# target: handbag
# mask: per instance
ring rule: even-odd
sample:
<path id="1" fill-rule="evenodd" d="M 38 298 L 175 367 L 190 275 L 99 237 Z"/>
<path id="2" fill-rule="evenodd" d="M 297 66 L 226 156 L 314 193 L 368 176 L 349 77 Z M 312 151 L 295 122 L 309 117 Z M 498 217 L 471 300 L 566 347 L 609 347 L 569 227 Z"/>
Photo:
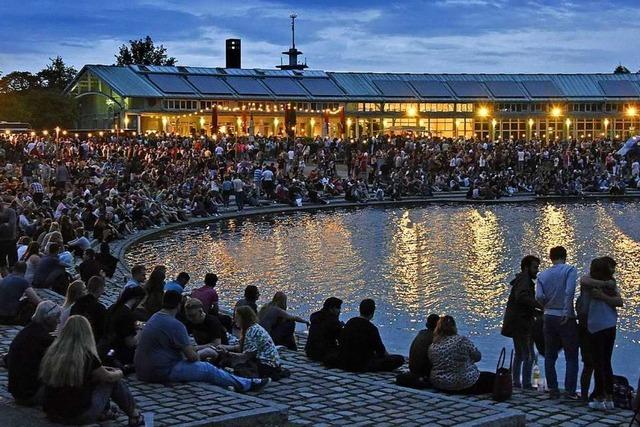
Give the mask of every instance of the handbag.
<path id="1" fill-rule="evenodd" d="M 499 356 L 494 383 L 493 394 L 493 400 L 500 402 L 505 401 L 511 398 L 513 390 L 512 374 L 513 350 L 511 352 L 510 363 L 508 368 L 505 367 L 506 357 L 506 349 L 503 347 Z"/>

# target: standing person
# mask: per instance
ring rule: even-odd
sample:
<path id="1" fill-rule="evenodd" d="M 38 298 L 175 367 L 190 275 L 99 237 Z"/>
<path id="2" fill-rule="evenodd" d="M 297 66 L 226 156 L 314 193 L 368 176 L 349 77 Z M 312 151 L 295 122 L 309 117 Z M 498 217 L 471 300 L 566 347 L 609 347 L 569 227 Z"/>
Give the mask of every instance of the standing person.
<path id="1" fill-rule="evenodd" d="M 354 372 L 391 371 L 401 366 L 405 361 L 402 355 L 392 355 L 387 352 L 380 336 L 378 328 L 371 322 L 375 312 L 375 302 L 371 299 L 365 299 L 360 304 L 359 309 L 360 315 L 351 319 L 346 323 L 341 335 L 339 351 L 339 357 L 340 365 L 343 369 Z"/>
<path id="2" fill-rule="evenodd" d="M 11 268 L 17 261 L 17 249 L 16 245 L 17 241 L 17 215 L 15 210 L 11 208 L 9 203 L 2 201 L 0 203 L 0 270 L 4 269 L 7 265 Z"/>
<path id="3" fill-rule="evenodd" d="M 129 416 L 129 426 L 143 426 L 143 418 L 137 409 L 133 396 L 122 379 L 123 375 L 121 370 L 103 366 L 98 356 L 94 339 L 89 322 L 82 316 L 70 316 L 60 334 L 44 355 L 40 368 L 40 376 L 45 387 L 43 409 L 51 421 L 67 424 L 92 424 L 97 422 L 105 413 L 111 399 Z"/>
<path id="4" fill-rule="evenodd" d="M 515 353 L 513 371 L 513 385 L 517 388 L 532 389 L 531 381 L 533 364 L 535 358 L 532 335 L 536 312 L 541 311 L 542 307 L 535 299 L 535 280 L 539 271 L 540 259 L 529 254 L 521 260 L 521 270 L 511 282 L 511 289 L 507 304 L 501 334 L 513 339 Z"/>
<path id="5" fill-rule="evenodd" d="M 539 274 L 536 289 L 536 298 L 544 307 L 545 366 L 545 373 L 551 397 L 556 399 L 560 397 L 555 366 L 558 355 L 560 349 L 564 349 L 566 364 L 565 385 L 565 397 L 570 400 L 580 399 L 576 392 L 578 369 L 578 335 L 574 303 L 577 275 L 576 268 L 566 264 L 567 252 L 563 246 L 557 246 L 550 249 L 550 258 L 553 264 L 551 267 Z"/>
<path id="6" fill-rule="evenodd" d="M 591 344 L 591 354 L 593 363 L 595 382 L 595 387 L 593 393 L 593 399 L 589 404 L 590 408 L 600 410 L 614 409 L 613 396 L 613 374 L 611 359 L 615 341 L 617 320 L 618 316 L 616 308 L 623 306 L 623 300 L 613 278 L 615 271 L 616 263 L 611 257 L 602 257 L 592 261 L 590 273 L 591 278 L 601 282 L 591 284 L 589 292 L 590 297 L 587 318 L 587 327 Z M 613 282 L 613 287 L 609 284 Z"/>
<path id="7" fill-rule="evenodd" d="M 236 174 L 232 182 L 233 186 L 233 189 L 238 210 L 238 211 L 242 211 L 244 207 L 244 183 L 240 177 Z"/>
<path id="8" fill-rule="evenodd" d="M 229 207 L 229 201 L 233 188 L 233 184 L 231 180 L 230 180 L 228 176 L 226 176 L 223 181 L 222 186 L 222 195 L 224 207 Z"/>
<path id="9" fill-rule="evenodd" d="M 256 190 L 258 200 L 260 199 L 262 187 L 262 176 L 263 172 L 261 167 L 258 163 L 255 168 L 253 176 L 254 178 L 254 183 Z"/>

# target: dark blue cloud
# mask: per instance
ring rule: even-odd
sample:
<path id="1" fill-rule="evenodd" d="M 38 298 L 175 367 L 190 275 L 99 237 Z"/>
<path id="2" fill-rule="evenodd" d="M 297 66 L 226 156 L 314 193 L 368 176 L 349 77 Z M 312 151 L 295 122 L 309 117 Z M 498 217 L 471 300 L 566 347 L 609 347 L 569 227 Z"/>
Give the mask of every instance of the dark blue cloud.
<path id="1" fill-rule="evenodd" d="M 163 43 L 182 64 L 209 66 L 223 66 L 223 40 L 227 37 L 241 37 L 243 41 L 243 65 L 268 68 L 280 62 L 280 53 L 290 42 L 288 14 L 294 10 L 299 14 L 297 42 L 312 67 L 333 70 L 351 70 L 437 72 L 609 72 L 619 61 L 636 70 L 640 62 L 627 42 L 635 39 L 635 24 L 640 18 L 637 0 L 573 0 L 470 0 L 340 1 L 246 0 L 234 3 L 211 0 L 120 0 L 101 1 L 40 0 L 31 1 L 1 0 L 0 9 L 0 70 L 7 72 L 17 69 L 37 70 L 47 62 L 47 58 L 60 54 L 77 68 L 86 63 L 112 63 L 119 44 L 150 34 L 157 43 Z"/>

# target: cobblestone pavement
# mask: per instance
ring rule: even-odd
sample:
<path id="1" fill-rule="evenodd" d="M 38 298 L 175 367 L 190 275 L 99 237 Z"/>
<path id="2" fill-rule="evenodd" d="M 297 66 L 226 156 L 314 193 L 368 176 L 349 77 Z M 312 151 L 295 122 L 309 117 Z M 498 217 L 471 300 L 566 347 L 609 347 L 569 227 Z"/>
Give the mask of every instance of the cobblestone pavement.
<path id="1" fill-rule="evenodd" d="M 164 385 L 140 383 L 133 375 L 126 380 L 143 412 L 153 412 L 156 426 L 250 425 L 277 425 L 284 424 L 325 426 L 334 425 L 395 425 L 484 426 L 525 425 L 540 426 L 619 426 L 628 424 L 632 412 L 616 410 L 606 413 L 590 411 L 582 403 L 550 400 L 547 394 L 530 391 L 517 391 L 509 402 L 497 403 L 491 401 L 489 396 L 451 396 L 431 390 L 426 391 L 403 388 L 394 384 L 395 373 L 353 374 L 338 370 L 328 369 L 306 359 L 303 353 L 284 350 L 281 354 L 285 366 L 291 370 L 293 376 L 272 384 L 259 395 L 243 395 L 204 383 Z M 116 299 L 127 272 L 127 266 L 120 264 L 103 297 L 104 303 L 109 304 Z M 128 246 L 135 241 L 167 228 L 142 231 L 111 246 L 113 254 L 121 259 Z M 0 352 L 5 352 L 20 327 L 0 326 Z M 7 371 L 0 368 L 0 404 L 16 408 L 7 390 Z M 49 425 L 40 410 L 18 408 L 31 422 L 19 425 Z M 294 210 L 287 207 L 248 208 L 242 215 L 266 214 L 277 210 Z M 110 425 L 126 425 L 126 417 L 122 416 Z M 238 215 L 230 210 L 216 218 L 221 219 Z M 53 298 L 61 301 L 62 297 L 47 293 Z M 302 345 L 306 336 L 299 335 L 299 341 Z M 189 221 L 195 223 L 211 219 Z"/>

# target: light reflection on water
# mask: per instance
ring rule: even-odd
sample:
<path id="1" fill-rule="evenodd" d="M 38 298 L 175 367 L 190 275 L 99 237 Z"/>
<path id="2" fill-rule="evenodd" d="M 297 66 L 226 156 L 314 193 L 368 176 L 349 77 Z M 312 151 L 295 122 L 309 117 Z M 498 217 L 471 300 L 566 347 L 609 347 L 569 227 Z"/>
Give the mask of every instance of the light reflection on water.
<path id="1" fill-rule="evenodd" d="M 290 310 L 305 316 L 318 309 L 327 296 L 336 296 L 344 299 L 343 320 L 356 314 L 359 301 L 367 297 L 375 298 L 378 307 L 375 320 L 389 349 L 406 354 L 415 331 L 422 328 L 427 315 L 432 312 L 453 314 L 462 333 L 469 335 L 485 354 L 481 366 L 491 370 L 497 358 L 498 348 L 511 343 L 499 334 L 509 283 L 518 268 L 521 257 L 530 253 L 542 257 L 544 269 L 549 264 L 545 257 L 550 247 L 561 244 L 568 248 L 570 261 L 583 275 L 593 257 L 609 254 L 619 262 L 617 276 L 626 304 L 621 310 L 614 364 L 616 371 L 635 379 L 639 373 L 636 362 L 640 345 L 640 272 L 636 266 L 640 255 L 640 221 L 637 203 L 593 203 L 588 204 L 553 204 L 473 206 L 435 206 L 407 209 L 366 209 L 347 211 L 309 213 L 224 221 L 168 232 L 133 246 L 126 256 L 128 263 L 165 264 L 171 277 L 183 270 L 192 274 L 192 284 L 199 286 L 206 271 L 216 272 L 220 278 L 218 289 L 223 305 L 230 306 L 240 297 L 245 286 L 251 284 L 259 285 L 263 304 L 279 289 L 288 293 Z"/>

